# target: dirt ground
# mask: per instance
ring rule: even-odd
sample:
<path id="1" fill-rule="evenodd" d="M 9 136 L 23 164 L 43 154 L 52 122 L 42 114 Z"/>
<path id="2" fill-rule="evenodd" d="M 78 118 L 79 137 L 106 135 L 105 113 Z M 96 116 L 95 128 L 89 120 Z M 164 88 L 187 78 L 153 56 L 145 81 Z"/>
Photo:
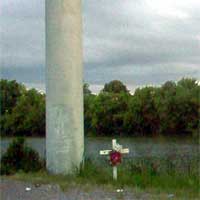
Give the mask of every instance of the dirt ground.
<path id="1" fill-rule="evenodd" d="M 79 186 L 68 188 L 64 193 L 58 185 L 49 185 L 51 184 L 44 185 L 32 184 L 24 182 L 7 179 L 2 179 L 1 181 L 0 188 L 1 200 L 144 200 L 157 199 L 155 200 L 162 199 L 160 200 L 169 199 L 177 199 L 171 194 L 166 195 L 161 195 L 152 196 L 151 194 L 142 192 L 137 192 L 130 188 L 119 189 L 98 187 L 97 186 L 87 189 L 83 186 Z"/>

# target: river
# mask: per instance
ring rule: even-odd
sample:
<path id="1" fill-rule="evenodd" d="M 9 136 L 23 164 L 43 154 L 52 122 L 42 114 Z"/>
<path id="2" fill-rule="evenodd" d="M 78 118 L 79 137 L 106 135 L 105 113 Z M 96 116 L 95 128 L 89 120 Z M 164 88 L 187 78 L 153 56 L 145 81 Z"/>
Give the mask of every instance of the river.
<path id="1" fill-rule="evenodd" d="M 124 148 L 129 148 L 130 152 L 127 157 L 131 158 L 142 157 L 167 157 L 175 154 L 177 156 L 187 156 L 185 157 L 198 156 L 199 154 L 199 145 L 194 143 L 190 140 L 166 139 L 144 138 L 119 138 L 117 141 L 122 144 Z M 101 150 L 107 149 L 111 149 L 111 138 L 85 138 L 85 157 L 96 158 L 100 157 L 99 152 Z M 27 138 L 26 143 L 38 152 L 42 158 L 45 158 L 45 138 Z M 1 138 L 1 154 L 5 152 L 13 138 Z"/>

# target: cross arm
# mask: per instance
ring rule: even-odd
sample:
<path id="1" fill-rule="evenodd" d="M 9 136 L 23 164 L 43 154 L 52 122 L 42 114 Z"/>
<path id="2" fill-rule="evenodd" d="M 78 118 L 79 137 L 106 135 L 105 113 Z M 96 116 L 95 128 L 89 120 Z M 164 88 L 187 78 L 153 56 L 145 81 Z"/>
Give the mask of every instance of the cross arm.
<path id="1" fill-rule="evenodd" d="M 109 153 L 113 150 L 100 150 L 100 155 L 109 155 Z"/>
<path id="2" fill-rule="evenodd" d="M 113 150 L 100 150 L 100 155 L 109 155 L 109 153 Z M 128 154 L 129 153 L 129 149 L 128 148 L 123 148 L 125 149 L 121 149 L 119 152 L 123 154 Z"/>
<path id="3" fill-rule="evenodd" d="M 121 149 L 120 152 L 120 153 L 124 154 L 128 154 L 129 153 L 129 149 L 127 148 L 123 148 L 125 149 Z"/>

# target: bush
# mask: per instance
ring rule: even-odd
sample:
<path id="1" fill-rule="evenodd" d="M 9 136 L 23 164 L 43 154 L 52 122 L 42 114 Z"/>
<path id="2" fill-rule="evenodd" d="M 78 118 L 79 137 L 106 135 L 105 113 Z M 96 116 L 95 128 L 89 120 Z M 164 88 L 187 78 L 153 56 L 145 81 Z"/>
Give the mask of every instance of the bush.
<path id="1" fill-rule="evenodd" d="M 38 153 L 26 145 L 25 142 L 24 138 L 17 138 L 16 140 L 15 138 L 8 148 L 6 153 L 2 156 L 1 161 L 1 166 L 0 171 L 2 175 L 5 174 L 13 174 L 18 171 L 21 170 L 25 172 L 27 172 L 32 171 L 32 172 L 40 170 L 44 165 L 44 162 L 41 161 Z"/>

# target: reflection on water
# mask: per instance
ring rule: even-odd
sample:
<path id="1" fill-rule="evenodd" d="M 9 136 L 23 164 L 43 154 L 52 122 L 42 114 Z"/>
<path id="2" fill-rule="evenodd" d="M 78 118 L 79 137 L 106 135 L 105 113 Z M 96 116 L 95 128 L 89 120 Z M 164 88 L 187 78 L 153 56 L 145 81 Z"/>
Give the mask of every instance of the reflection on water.
<path id="1" fill-rule="evenodd" d="M 195 144 L 190 141 L 178 140 L 162 139 L 164 140 L 158 139 L 160 140 L 149 138 L 121 138 L 117 139 L 118 143 L 122 144 L 124 148 L 129 148 L 130 150 L 129 158 L 140 157 L 164 157 L 176 154 L 176 156 L 184 156 L 188 157 L 193 156 L 199 156 L 199 148 L 198 144 Z M 111 149 L 111 138 L 85 138 L 85 157 L 96 158 L 100 157 L 99 152 L 101 150 L 107 149 Z M 37 151 L 41 157 L 45 158 L 45 138 L 27 138 L 26 140 L 27 144 Z M 12 138 L 2 138 L 1 141 L 1 154 L 5 152 L 9 144 L 12 140 Z"/>

